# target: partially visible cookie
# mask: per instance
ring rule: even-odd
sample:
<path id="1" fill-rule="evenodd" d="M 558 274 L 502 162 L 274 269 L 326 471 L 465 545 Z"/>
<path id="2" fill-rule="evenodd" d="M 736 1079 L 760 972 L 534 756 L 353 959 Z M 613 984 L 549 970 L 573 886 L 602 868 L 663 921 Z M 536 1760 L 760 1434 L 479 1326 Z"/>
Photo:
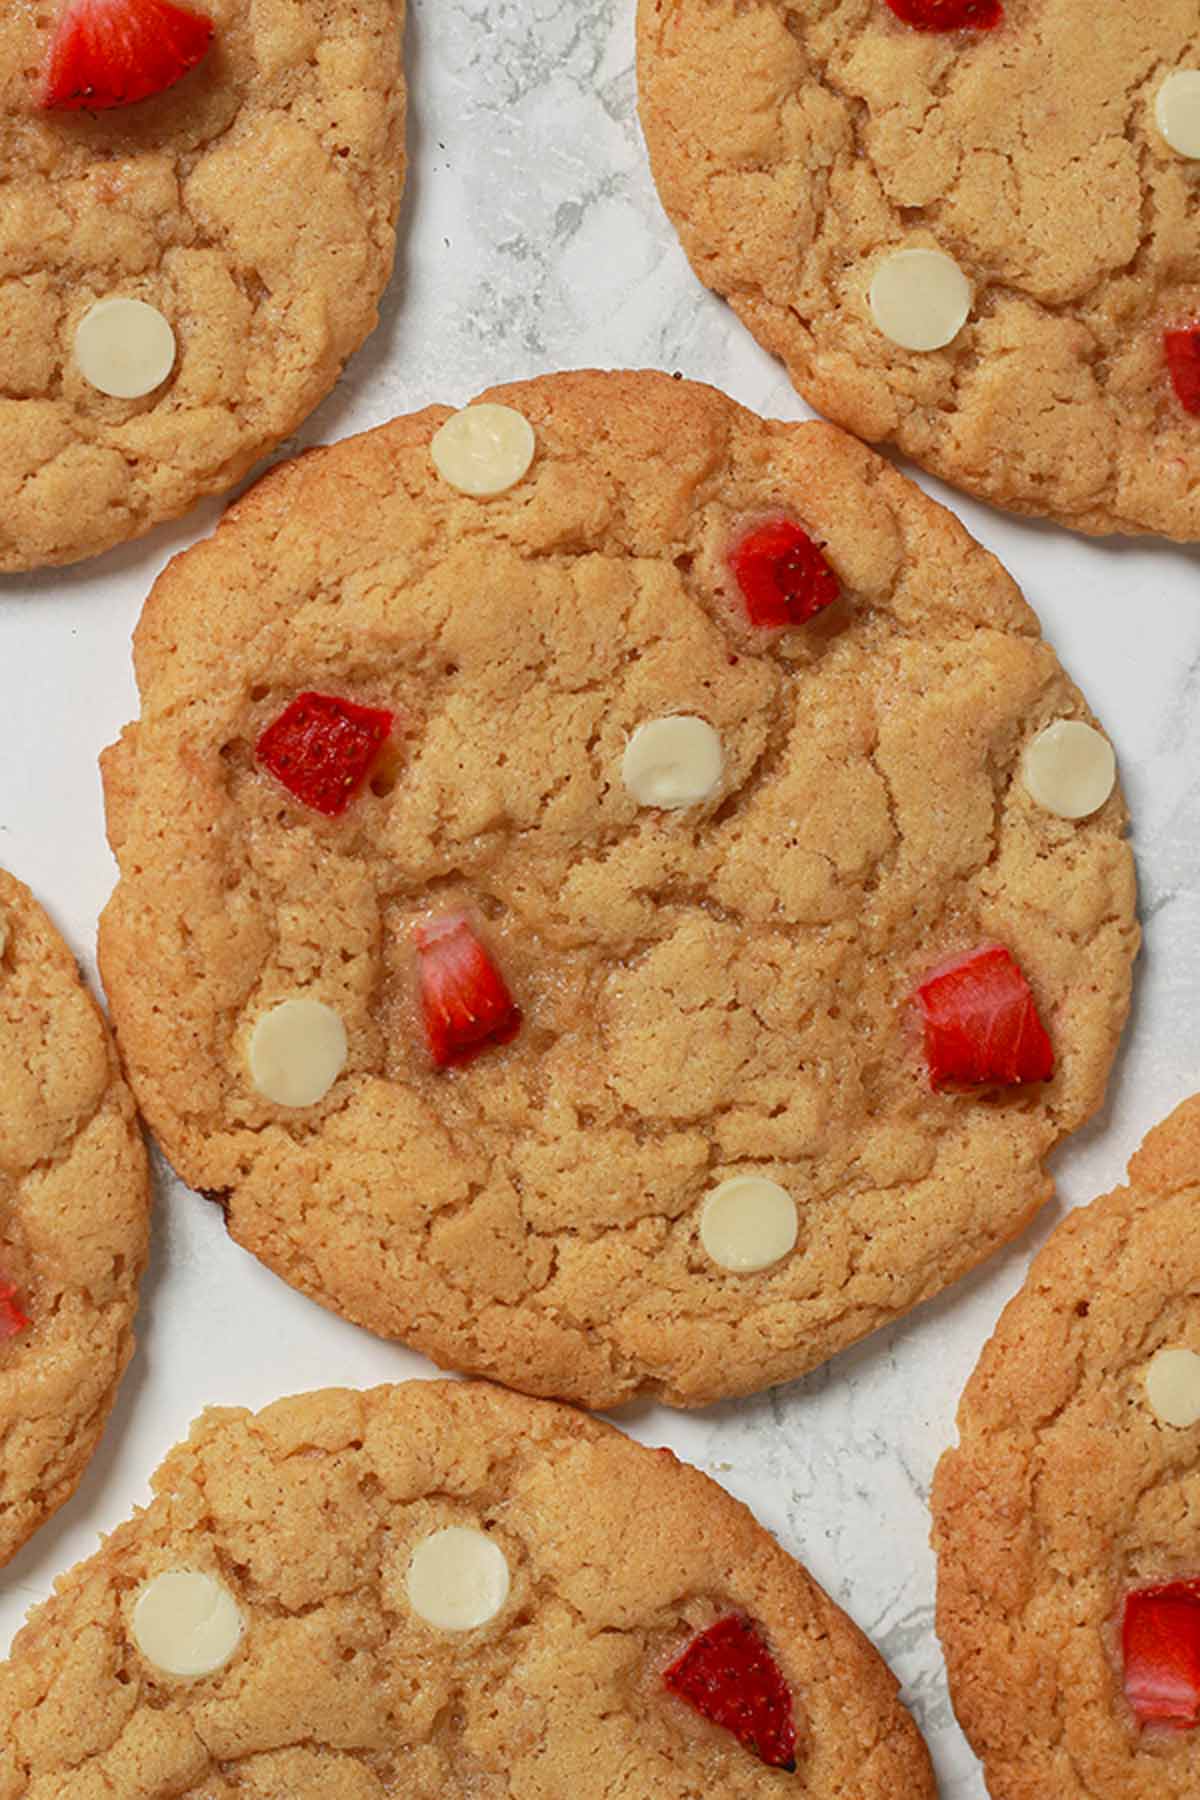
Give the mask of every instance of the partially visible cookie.
<path id="1" fill-rule="evenodd" d="M 702 1793 L 744 1800 L 801 1793 L 812 1800 L 934 1800 L 928 1755 L 885 1666 L 856 1628 L 741 1506 L 699 1472 L 579 1414 L 480 1385 L 441 1382 L 300 1395 L 257 1413 L 210 1410 L 154 1476 L 155 1500 L 59 1582 L 54 1598 L 35 1610 L 0 1672 L 0 1795 L 3 1800 L 81 1800 L 99 1794 L 199 1800 L 462 1800 L 505 1795 L 577 1800 L 685 1800 Z"/>
<path id="2" fill-rule="evenodd" d="M 1200 1787 L 1200 1135 L 1199 1095 L 1185 1102 L 1149 1136 L 1130 1164 L 1128 1185 L 1068 1216 L 1035 1260 L 1023 1289 L 1007 1307 L 966 1389 L 959 1413 L 959 1444 L 941 1460 L 933 1487 L 934 1537 L 939 1559 L 938 1619 L 956 1711 L 980 1758 L 996 1800 L 1193 1800 Z"/>
<path id="3" fill-rule="evenodd" d="M 122 876 L 101 924 L 100 959 L 123 1055 L 142 1110 L 183 1178 L 223 1202 L 232 1235 L 302 1291 L 452 1367 L 598 1407 L 648 1392 L 690 1406 L 795 1376 L 940 1290 L 1024 1225 L 1051 1190 L 1043 1159 L 1099 1103 L 1124 1018 L 1137 939 L 1133 870 L 1112 751 L 1009 578 L 947 513 L 860 445 L 828 426 L 767 423 L 712 390 L 656 374 L 580 372 L 501 388 L 457 414 L 433 408 L 274 471 L 156 583 L 135 637 L 142 715 L 104 759 L 108 827 Z"/>
<path id="4" fill-rule="evenodd" d="M 130 1094 L 121 1078 L 110 1037 L 69 952 L 27 889 L 0 870 L 0 1564 L 73 1493 L 102 1430 L 133 1347 L 133 1321 L 147 1246 L 149 1194 L 147 1162 Z"/>
<path id="5" fill-rule="evenodd" d="M 760 343 L 783 359 L 796 386 L 815 407 L 866 440 L 891 442 L 938 476 L 1003 508 L 1046 516 L 1086 532 L 1152 532 L 1183 540 L 1200 539 L 1200 28 L 1191 0 L 715 0 L 639 0 L 640 110 L 660 195 L 699 277 L 727 299 Z"/>
<path id="6" fill-rule="evenodd" d="M 163 0 L 109 0 L 93 35 L 106 54 L 87 63 L 76 40 L 62 69 L 51 62 L 83 0 L 8 4 L 0 46 L 0 402 L 0 572 L 61 563 L 98 553 L 182 512 L 201 496 L 228 488 L 311 412 L 376 322 L 378 300 L 389 278 L 404 167 L 403 0 L 188 0 L 185 16 L 212 21 L 212 37 L 180 52 L 178 81 L 131 104 L 112 104 L 114 94 L 144 91 L 114 52 L 162 61 Z M 70 110 L 89 99 L 106 110 Z"/>

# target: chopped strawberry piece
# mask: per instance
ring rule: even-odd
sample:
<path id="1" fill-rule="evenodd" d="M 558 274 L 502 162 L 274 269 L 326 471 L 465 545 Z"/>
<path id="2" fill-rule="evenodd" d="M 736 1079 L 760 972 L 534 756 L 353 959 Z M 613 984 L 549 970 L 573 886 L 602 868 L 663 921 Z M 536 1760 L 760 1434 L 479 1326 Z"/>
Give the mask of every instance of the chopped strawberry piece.
<path id="1" fill-rule="evenodd" d="M 17 1301 L 17 1288 L 0 1275 L 0 1342 L 16 1336 L 29 1327 L 30 1320 Z"/>
<path id="2" fill-rule="evenodd" d="M 794 1772 L 796 1743 L 792 1695 L 776 1662 L 748 1618 L 730 1614 L 699 1634 L 664 1672 L 664 1684 L 715 1724 L 729 1731 L 765 1764 Z"/>
<path id="3" fill-rule="evenodd" d="M 1200 1723 L 1200 1580 L 1187 1580 L 1130 1591 L 1126 1598 L 1122 1626 L 1125 1696 L 1140 1724 L 1159 1723 L 1191 1728 Z"/>
<path id="4" fill-rule="evenodd" d="M 839 581 L 816 544 L 799 525 L 783 517 L 757 527 L 740 540 L 729 554 L 730 565 L 741 592 L 750 624 L 762 630 L 801 625 L 839 598 Z"/>
<path id="5" fill-rule="evenodd" d="M 45 110 L 103 110 L 135 103 L 170 88 L 204 58 L 215 32 L 211 19 L 169 0 L 67 0 L 52 43 L 41 104 Z"/>
<path id="6" fill-rule="evenodd" d="M 1164 332 L 1164 345 L 1167 364 L 1177 396 L 1185 411 L 1200 416 L 1200 324 L 1187 328 Z"/>
<path id="7" fill-rule="evenodd" d="M 885 0 L 891 11 L 904 22 L 922 31 L 946 31 L 962 29 L 992 30 L 1003 21 L 1003 8 L 1000 0 Z"/>
<path id="8" fill-rule="evenodd" d="M 916 991 L 924 1022 L 925 1051 L 933 1088 L 938 1089 L 996 1084 L 1011 1085 L 1048 1080 L 1054 1071 L 1054 1052 L 1026 978 L 1008 950 L 998 945 L 983 946 L 938 967 Z"/>
<path id="9" fill-rule="evenodd" d="M 444 1067 L 466 1062 L 491 1045 L 509 1042 L 518 1032 L 522 1019 L 502 976 L 464 914 L 448 914 L 417 926 L 414 931 L 421 1002 L 429 1048 L 435 1065 Z"/>
<path id="10" fill-rule="evenodd" d="M 299 696 L 260 736 L 256 749 L 257 758 L 284 787 L 307 806 L 329 817 L 341 816 L 366 780 L 392 729 L 393 713 L 371 708 L 334 696 L 307 691 Z"/>

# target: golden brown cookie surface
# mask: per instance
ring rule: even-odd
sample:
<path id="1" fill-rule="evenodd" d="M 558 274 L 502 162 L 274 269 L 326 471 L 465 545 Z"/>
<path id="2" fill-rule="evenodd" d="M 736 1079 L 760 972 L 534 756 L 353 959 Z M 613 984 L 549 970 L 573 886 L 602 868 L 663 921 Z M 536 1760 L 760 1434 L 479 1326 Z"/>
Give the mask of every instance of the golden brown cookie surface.
<path id="1" fill-rule="evenodd" d="M 228 487 L 311 412 L 376 321 L 376 303 L 390 273 L 404 162 L 404 94 L 400 55 L 401 0 L 204 0 L 217 30 L 202 64 L 162 95 L 97 114 L 39 111 L 37 97 L 59 6 L 14 0 L 0 43 L 0 160 L 9 172 L 0 195 L 0 571 L 69 562 L 140 534 L 205 495 Z M 158 386 L 137 398 L 103 392 L 115 334 L 134 332 L 136 359 L 163 334 L 146 311 L 113 323 L 112 300 L 152 307 L 168 327 Z"/>
<path id="2" fill-rule="evenodd" d="M 761 343 L 784 360 L 799 391 L 832 419 L 870 441 L 890 441 L 947 481 L 1014 511 L 1043 514 L 1087 532 L 1154 532 L 1186 540 L 1200 539 L 1200 415 L 1187 412 L 1169 374 L 1163 333 L 1200 323 L 1200 88 L 1168 79 L 1200 70 L 1200 39 L 1192 0 L 1007 0 L 995 29 L 918 30 L 880 0 L 640 0 L 640 108 L 660 194 L 699 276 L 728 300 Z M 1200 409 L 1200 334 L 1184 387 Z M 911 251 L 934 252 L 951 264 L 911 259 Z"/>
<path id="3" fill-rule="evenodd" d="M 436 408 L 289 465 L 263 482 L 158 582 L 136 636 L 142 718 L 104 758 L 109 828 L 123 877 L 101 927 L 101 965 L 139 1102 L 184 1179 L 223 1198 L 232 1235 L 300 1289 L 451 1366 L 600 1406 L 644 1392 L 692 1405 L 794 1376 L 939 1290 L 1023 1225 L 1050 1192 L 1043 1157 L 1098 1104 L 1125 1011 L 1136 938 L 1132 869 L 1119 793 L 1076 822 L 1034 801 L 1019 771 L 1047 724 L 1086 712 L 1009 578 L 945 513 L 861 447 L 828 427 L 767 424 L 712 391 L 652 374 L 550 376 L 495 395 L 533 424 L 533 467 L 491 500 L 462 495 L 438 474 L 429 446 L 448 415 Z M 911 995 L 931 967 L 983 943 L 1006 945 L 1030 984 L 1058 1062 L 1051 1082 L 984 1093 L 932 1092 Z M 395 717 L 388 760 L 335 817 L 302 802 L 264 766 L 255 746 L 312 691 Z M 748 629 L 726 558 L 748 522 L 785 511 L 825 545 L 842 597 L 783 635 Z M 520 1013 L 519 1028 L 460 1066 L 438 1067 L 415 991 L 449 921 L 465 916 Z M 719 748 L 717 785 L 677 807 L 644 798 L 647 731 L 699 720 L 704 756 L 654 764 L 706 787 Z"/>
<path id="4" fill-rule="evenodd" d="M 959 1446 L 942 1457 L 933 1489 L 934 1537 L 939 1559 L 938 1622 L 958 1716 L 982 1760 L 994 1800 L 1031 1800 L 1051 1793 L 1063 1800 L 1184 1800 L 1200 1784 L 1200 1730 L 1161 1718 L 1164 1703 L 1200 1715 L 1200 1594 L 1176 1611 L 1173 1595 L 1154 1591 L 1200 1576 L 1195 1520 L 1200 1501 L 1200 1348 L 1195 1221 L 1200 1195 L 1200 1099 L 1192 1098 L 1153 1131 L 1130 1163 L 1128 1185 L 1069 1215 L 1034 1262 L 1024 1287 L 1006 1309 L 966 1389 L 959 1414 Z M 1161 1715 L 1142 1722 L 1138 1709 Z"/>
<path id="5" fill-rule="evenodd" d="M 54 1598 L 36 1611 L 0 1672 L 0 1795 L 6 1800 L 78 1800 L 99 1792 L 185 1800 L 341 1800 L 567 1794 L 597 1800 L 618 1790 L 679 1800 L 706 1790 L 745 1800 L 797 1791 L 825 1800 L 851 1792 L 865 1800 L 933 1800 L 929 1759 L 883 1663 L 848 1620 L 737 1502 L 665 1451 L 650 1451 L 582 1415 L 478 1385 L 418 1382 L 364 1393 L 332 1389 L 283 1401 L 261 1413 L 210 1411 L 156 1473 L 154 1502 L 62 1581 Z M 793 1707 L 796 1773 L 771 1768 L 664 1688 L 663 1671 L 694 1636 L 730 1614 L 750 1620 L 779 1668 Z"/>
<path id="6" fill-rule="evenodd" d="M 29 1536 L 74 1491 L 99 1436 L 132 1349 L 138 1282 L 146 1257 L 149 1193 L 146 1159 L 129 1092 L 121 1079 L 108 1033 L 65 945 L 25 888 L 0 870 L 0 1563 L 6 1562 Z"/>

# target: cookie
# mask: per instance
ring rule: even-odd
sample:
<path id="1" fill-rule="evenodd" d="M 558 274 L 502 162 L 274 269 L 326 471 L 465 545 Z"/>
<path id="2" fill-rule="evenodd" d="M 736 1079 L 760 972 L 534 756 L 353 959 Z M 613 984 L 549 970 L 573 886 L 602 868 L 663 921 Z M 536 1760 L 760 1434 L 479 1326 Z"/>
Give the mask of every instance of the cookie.
<path id="1" fill-rule="evenodd" d="M 957 1713 L 983 1764 L 993 1800 L 1150 1800 L 1182 1800 L 1200 1789 L 1200 1570 L 1195 1517 L 1200 1501 L 1200 1268 L 1194 1221 L 1200 1201 L 1200 1102 L 1197 1095 L 1151 1133 L 1130 1163 L 1128 1185 L 1069 1215 L 1034 1262 L 1024 1288 L 1007 1307 L 965 1391 L 959 1414 L 959 1446 L 942 1457 L 933 1488 L 934 1536 L 939 1558 L 938 1619 Z"/>
<path id="2" fill-rule="evenodd" d="M 74 1491 L 100 1436 L 132 1349 L 138 1282 L 147 1253 L 149 1193 L 147 1164 L 130 1094 L 119 1074 L 115 1051 L 97 1008 L 84 988 L 69 951 L 27 889 L 0 870 L 0 1563 L 7 1562 L 30 1536 Z"/>
<path id="3" fill-rule="evenodd" d="M 400 0 L 194 0 L 212 34 L 185 38 L 163 71 L 163 0 L 108 0 L 120 19 L 78 42 L 81 0 L 16 0 L 0 40 L 0 161 L 8 172 L 0 202 L 0 571 L 75 561 L 138 535 L 234 482 L 312 412 L 375 323 L 377 302 L 389 277 L 404 168 Z M 130 103 L 139 74 L 171 84 Z"/>
<path id="4" fill-rule="evenodd" d="M 691 1406 L 795 1376 L 943 1287 L 1023 1226 L 1050 1192 L 1045 1155 L 1098 1105 L 1126 1008 L 1136 936 L 1132 866 L 1111 752 L 1007 575 L 953 520 L 875 456 L 830 427 L 765 423 L 713 391 L 652 373 L 557 375 L 499 390 L 455 415 L 436 407 L 276 470 L 157 582 L 135 637 L 142 717 L 104 758 L 109 831 L 122 876 L 101 925 L 101 966 L 138 1101 L 182 1177 L 223 1202 L 232 1235 L 288 1281 L 349 1317 L 462 1370 L 598 1407 L 646 1393 Z"/>
<path id="5" fill-rule="evenodd" d="M 705 1791 L 742 1799 L 801 1791 L 812 1800 L 934 1800 L 928 1756 L 885 1665 L 849 1620 L 738 1503 L 698 1472 L 573 1411 L 478 1385 L 418 1382 L 364 1392 L 330 1389 L 282 1401 L 262 1412 L 209 1410 L 153 1477 L 155 1498 L 35 1610 L 0 1672 L 0 1795 L 7 1800 L 75 1800 L 102 1793 L 256 1800 L 433 1800 L 490 1794 L 689 1797 Z"/>
<path id="6" fill-rule="evenodd" d="M 1083 532 L 1151 532 L 1182 540 L 1200 540 L 1200 41 L 1193 1 L 929 0 L 639 0 L 640 110 L 659 192 L 697 275 L 727 300 L 761 344 L 783 360 L 798 391 L 830 418 L 869 441 L 893 443 L 920 465 L 968 492 L 1015 512 L 1048 516 Z"/>

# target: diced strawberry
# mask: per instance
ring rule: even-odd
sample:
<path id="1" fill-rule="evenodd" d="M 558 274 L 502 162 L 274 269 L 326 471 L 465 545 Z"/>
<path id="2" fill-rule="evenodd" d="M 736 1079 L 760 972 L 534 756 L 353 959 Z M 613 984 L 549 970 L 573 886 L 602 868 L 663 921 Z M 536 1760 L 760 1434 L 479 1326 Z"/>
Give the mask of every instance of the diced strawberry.
<path id="1" fill-rule="evenodd" d="M 749 624 L 763 630 L 802 625 L 840 596 L 838 579 L 815 543 L 799 525 L 784 517 L 759 525 L 738 541 L 729 553 L 729 563 L 742 595 Z"/>
<path id="2" fill-rule="evenodd" d="M 17 1299 L 17 1288 L 0 1275 L 0 1341 L 7 1340 L 18 1335 L 29 1326 L 30 1320 L 21 1307 Z"/>
<path id="3" fill-rule="evenodd" d="M 695 1638 L 662 1675 L 665 1685 L 715 1724 L 729 1731 L 748 1749 L 769 1766 L 795 1771 L 796 1741 L 792 1695 L 773 1657 L 750 1621 L 737 1614 L 724 1617 Z"/>
<path id="4" fill-rule="evenodd" d="M 202 60 L 211 42 L 214 30 L 211 19 L 169 0 L 67 0 L 51 48 L 42 100 L 45 110 L 103 110 L 135 103 L 169 89 Z"/>
<path id="5" fill-rule="evenodd" d="M 1140 1724 L 1159 1723 L 1189 1728 L 1200 1724 L 1200 1580 L 1193 1579 L 1133 1590 L 1126 1596 L 1122 1626 L 1125 1696 Z"/>
<path id="6" fill-rule="evenodd" d="M 260 736 L 256 749 L 258 759 L 298 800 L 330 818 L 341 815 L 365 782 L 392 729 L 393 715 L 390 711 L 370 708 L 336 696 L 307 692 L 300 695 Z"/>
<path id="7" fill-rule="evenodd" d="M 992 30 L 1003 21 L 1003 8 L 1000 0 L 885 0 L 891 11 L 904 22 L 922 31 L 946 31 L 962 29 Z"/>
<path id="8" fill-rule="evenodd" d="M 939 967 L 918 987 L 916 996 L 923 1016 L 926 1059 L 934 1089 L 998 1084 L 1007 1086 L 1048 1080 L 1054 1071 L 1054 1053 L 1025 976 L 1007 949 L 998 945 L 984 945 Z"/>
<path id="9" fill-rule="evenodd" d="M 415 928 L 420 996 L 429 1049 L 436 1066 L 445 1067 L 466 1062 L 493 1044 L 504 1044 L 516 1036 L 522 1020 L 520 1013 L 501 974 L 465 915 L 457 912 L 425 922 Z"/>
<path id="10" fill-rule="evenodd" d="M 1200 325 L 1164 332 L 1164 345 L 1167 364 L 1176 394 L 1184 410 L 1193 415 L 1200 415 Z"/>

